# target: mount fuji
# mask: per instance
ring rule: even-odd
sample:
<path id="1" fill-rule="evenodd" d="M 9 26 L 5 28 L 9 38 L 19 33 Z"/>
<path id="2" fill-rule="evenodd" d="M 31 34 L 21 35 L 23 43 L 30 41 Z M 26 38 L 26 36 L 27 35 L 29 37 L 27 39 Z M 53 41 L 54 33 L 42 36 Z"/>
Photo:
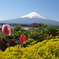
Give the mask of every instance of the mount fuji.
<path id="1" fill-rule="evenodd" d="M 15 19 L 8 20 L 0 21 L 0 23 L 4 23 L 15 24 L 28 24 L 37 23 L 41 23 L 43 21 L 48 25 L 59 25 L 59 22 L 52 20 L 46 18 L 42 16 L 36 12 L 32 12 L 28 14 Z"/>
<path id="2" fill-rule="evenodd" d="M 35 12 L 31 12 L 33 13 L 30 13 L 21 17 L 22 18 L 37 18 L 46 19 L 46 18 L 42 16 Z"/>

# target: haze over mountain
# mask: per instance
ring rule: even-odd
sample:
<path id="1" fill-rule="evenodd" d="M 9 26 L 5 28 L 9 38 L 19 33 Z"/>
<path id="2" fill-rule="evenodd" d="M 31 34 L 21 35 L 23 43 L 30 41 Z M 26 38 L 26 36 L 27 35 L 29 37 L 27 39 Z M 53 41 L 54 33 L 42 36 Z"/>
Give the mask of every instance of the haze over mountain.
<path id="1" fill-rule="evenodd" d="M 42 16 L 36 12 L 32 12 L 26 15 L 22 16 L 19 18 L 8 20 L 0 21 L 0 23 L 7 23 L 20 24 L 26 24 L 37 23 L 41 23 L 42 21 L 46 23 L 48 25 L 59 25 L 59 22 L 52 20 L 46 18 Z"/>

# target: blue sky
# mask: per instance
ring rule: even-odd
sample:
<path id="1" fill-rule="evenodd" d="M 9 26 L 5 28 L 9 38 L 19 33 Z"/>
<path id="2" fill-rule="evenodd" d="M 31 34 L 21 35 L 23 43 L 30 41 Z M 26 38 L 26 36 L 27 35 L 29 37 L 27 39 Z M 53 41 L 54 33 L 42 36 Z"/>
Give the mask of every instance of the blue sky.
<path id="1" fill-rule="evenodd" d="M 43 16 L 43 17 L 47 17 L 46 18 L 54 20 L 59 21 L 59 0 L 0 0 L 0 20 L 3 19 L 12 19 L 17 18 L 32 12 L 36 12 Z"/>

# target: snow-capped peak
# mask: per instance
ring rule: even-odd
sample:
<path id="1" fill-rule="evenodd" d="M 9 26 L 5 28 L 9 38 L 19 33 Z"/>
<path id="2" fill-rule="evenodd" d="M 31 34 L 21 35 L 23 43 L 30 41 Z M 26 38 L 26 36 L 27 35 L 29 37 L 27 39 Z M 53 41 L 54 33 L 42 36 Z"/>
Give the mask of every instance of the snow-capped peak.
<path id="1" fill-rule="evenodd" d="M 40 15 L 36 12 L 31 12 L 33 13 L 30 13 L 21 17 L 22 18 L 39 18 L 46 19 L 46 18 Z"/>

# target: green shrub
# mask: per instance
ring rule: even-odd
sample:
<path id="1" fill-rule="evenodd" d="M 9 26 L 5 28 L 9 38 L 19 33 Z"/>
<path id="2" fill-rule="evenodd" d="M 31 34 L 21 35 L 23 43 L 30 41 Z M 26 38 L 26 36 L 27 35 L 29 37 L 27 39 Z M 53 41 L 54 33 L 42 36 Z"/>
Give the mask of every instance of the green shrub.
<path id="1" fill-rule="evenodd" d="M 43 23 L 33 23 L 28 26 L 30 27 L 47 27 L 47 25 Z"/>
<path id="2" fill-rule="evenodd" d="M 19 37 L 22 33 L 23 32 L 26 30 L 19 25 L 17 26 L 16 26 L 12 32 L 11 38 L 12 37 L 16 39 L 19 39 Z"/>
<path id="3" fill-rule="evenodd" d="M 42 40 L 46 39 L 47 35 L 44 34 L 43 31 L 37 32 L 38 31 L 34 31 L 30 33 L 29 36 L 31 38 L 37 41 L 44 41 Z"/>
<path id="4" fill-rule="evenodd" d="M 0 28 L 0 33 L 2 33 L 2 30 Z"/>
<path id="5" fill-rule="evenodd" d="M 52 35 L 57 33 L 57 28 L 52 26 L 48 26 L 47 28 L 47 32 L 48 34 L 52 34 Z"/>
<path id="6" fill-rule="evenodd" d="M 31 30 L 25 30 L 27 31 L 22 31 L 21 34 L 23 34 L 27 36 L 28 38 L 28 36 L 31 32 Z"/>
<path id="7" fill-rule="evenodd" d="M 20 34 L 21 36 L 21 31 L 16 31 L 18 32 L 13 32 L 11 35 L 11 37 L 15 39 L 19 39 Z"/>
<path id="8" fill-rule="evenodd" d="M 24 31 L 26 29 L 23 28 L 19 25 L 15 27 L 14 30 L 15 31 Z"/>

